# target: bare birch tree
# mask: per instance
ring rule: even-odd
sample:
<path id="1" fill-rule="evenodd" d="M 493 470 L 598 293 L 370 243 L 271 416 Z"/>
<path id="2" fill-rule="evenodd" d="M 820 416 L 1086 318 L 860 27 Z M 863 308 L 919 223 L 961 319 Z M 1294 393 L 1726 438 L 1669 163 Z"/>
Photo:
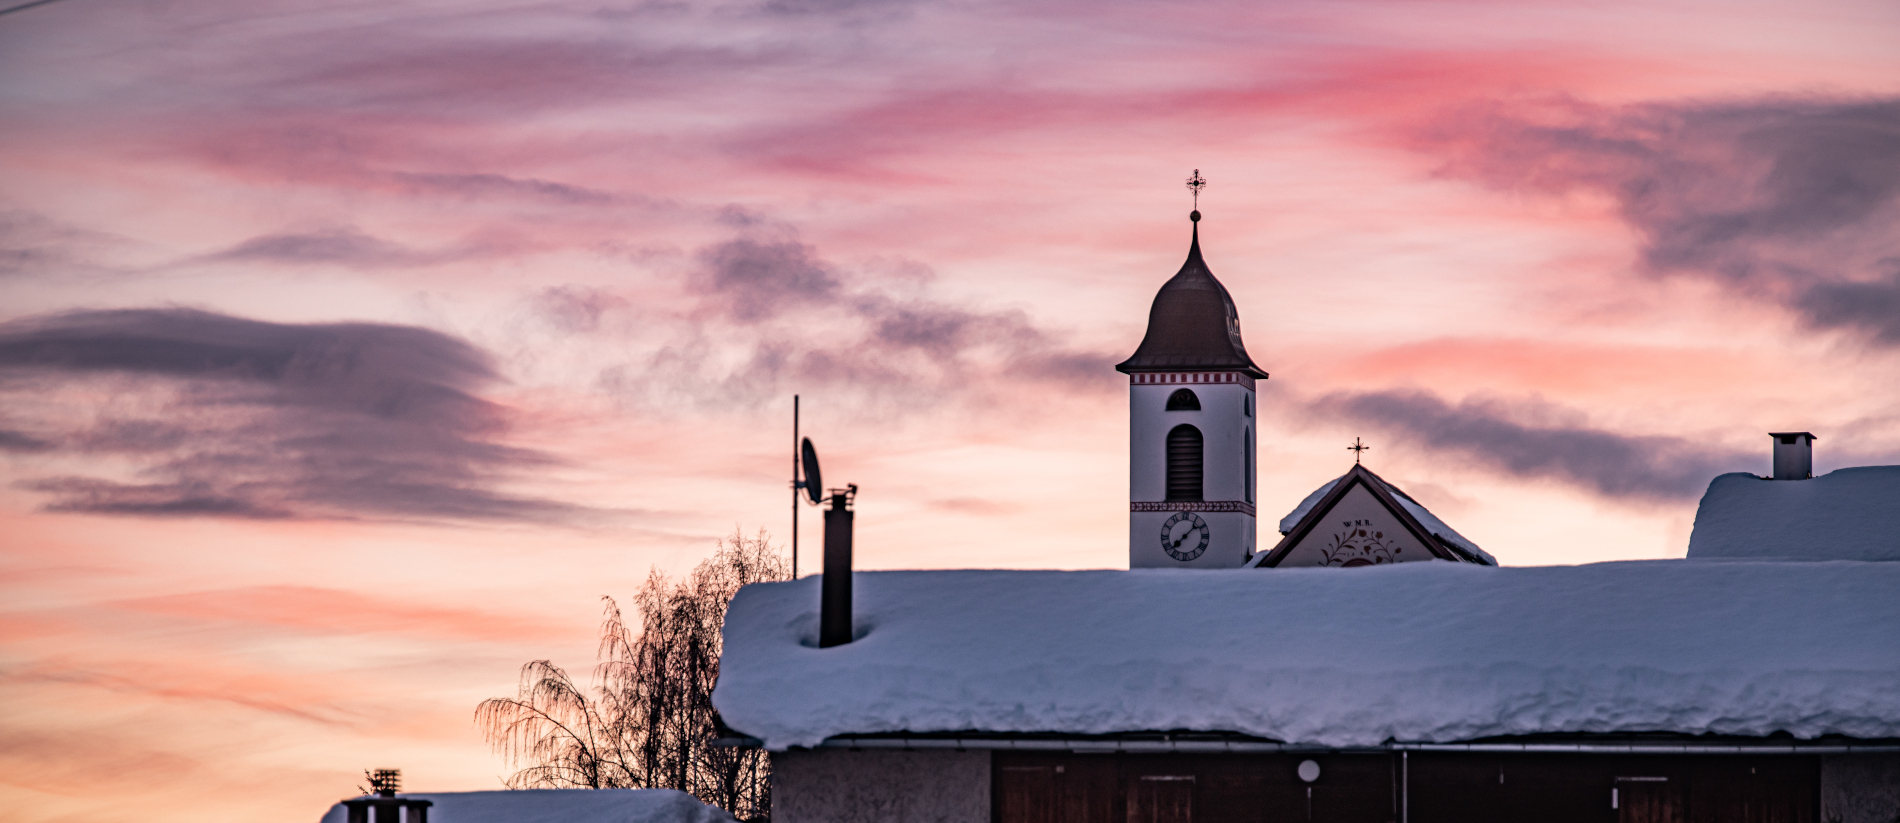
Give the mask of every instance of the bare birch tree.
<path id="1" fill-rule="evenodd" d="M 710 696 L 717 681 L 723 622 L 731 598 L 744 584 L 789 578 L 787 563 L 761 532 L 749 539 L 736 530 L 684 580 L 676 582 L 654 569 L 635 597 L 641 629 L 634 635 L 613 598 L 603 597 L 605 612 L 592 689 L 580 689 L 561 668 L 544 659 L 525 664 L 516 697 L 486 699 L 476 709 L 476 721 L 491 746 L 516 770 L 505 782 L 512 788 L 673 788 L 686 791 L 745 820 L 766 820 L 770 814 L 769 761 L 764 751 L 710 746 L 718 731 Z"/>

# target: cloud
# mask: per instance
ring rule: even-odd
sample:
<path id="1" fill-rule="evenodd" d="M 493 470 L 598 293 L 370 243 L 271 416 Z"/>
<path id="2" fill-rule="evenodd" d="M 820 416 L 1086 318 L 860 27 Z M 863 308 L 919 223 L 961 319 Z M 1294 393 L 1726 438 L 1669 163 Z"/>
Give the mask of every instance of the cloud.
<path id="1" fill-rule="evenodd" d="M 299 517 L 554 521 L 586 514 L 575 505 L 503 494 L 497 489 L 524 469 L 548 465 L 551 457 L 500 443 L 509 428 L 509 412 L 473 393 L 498 379 L 485 353 L 458 339 L 422 328 L 367 323 L 279 324 L 186 309 L 79 311 L 0 324 L 0 392 L 20 422 L 9 443 L 38 444 L 41 451 L 115 457 L 137 466 L 133 478 L 43 477 L 20 482 L 23 487 L 51 495 L 50 510 L 155 516 Z"/>
<path id="2" fill-rule="evenodd" d="M 700 249 L 686 286 L 695 299 L 691 321 L 639 363 L 611 369 L 602 377 L 611 389 L 662 406 L 685 400 L 700 408 L 751 405 L 798 390 L 828 389 L 838 402 L 852 396 L 861 408 L 923 410 L 950 399 L 970 400 L 1005 391 L 1024 380 L 1078 388 L 1113 386 L 1115 354 L 1075 346 L 1066 334 L 1039 327 L 1025 312 L 964 304 L 932 296 L 927 277 L 909 268 L 901 279 L 866 276 L 824 260 L 817 250 L 782 231 L 774 236 L 749 222 L 743 236 Z"/>
<path id="3" fill-rule="evenodd" d="M 258 675 L 242 672 L 224 679 L 206 670 L 202 663 L 189 673 L 165 664 L 140 665 L 137 672 L 101 671 L 84 667 L 45 662 L 10 669 L 0 674 L 0 684 L 49 684 L 64 688 L 86 687 L 171 700 L 217 703 L 323 725 L 348 725 L 362 722 L 365 718 L 331 704 L 315 704 L 302 698 L 315 689 L 291 676 Z"/>
<path id="4" fill-rule="evenodd" d="M 1900 98 L 1841 100 L 1777 98 L 1717 103 L 1662 103 L 1610 108 L 1563 100 L 1511 104 L 1495 103 L 1464 111 L 1421 136 L 1425 146 L 1450 158 L 1444 171 L 1501 188 L 1556 194 L 1588 190 L 1612 198 L 1623 218 L 1644 235 L 1641 264 L 1656 274 L 1690 273 L 1711 278 L 1736 292 L 1782 305 L 1811 328 L 1848 331 L 1885 346 L 1900 346 L 1900 196 Z"/>
<path id="5" fill-rule="evenodd" d="M 1884 277 L 1867 282 L 1825 283 L 1814 284 L 1801 293 L 1794 305 L 1807 316 L 1814 325 L 1826 328 L 1858 328 L 1866 330 L 1881 344 L 1900 347 L 1900 260 L 1881 261 L 1890 269 Z"/>
<path id="6" fill-rule="evenodd" d="M 46 451 L 55 447 L 49 442 L 18 431 L 0 429 L 0 451 L 5 451 L 23 453 Z"/>
<path id="7" fill-rule="evenodd" d="M 437 640 L 469 640 L 485 642 L 541 642 L 560 635 L 564 627 L 527 616 L 469 608 L 452 608 L 409 603 L 354 591 L 303 586 L 263 585 L 116 601 L 113 606 L 130 612 L 207 622 L 223 622 L 250 627 L 268 627 L 325 636 L 352 636 L 391 633 L 412 634 Z"/>
<path id="8" fill-rule="evenodd" d="M 248 239 L 226 250 L 208 255 L 203 260 L 223 262 L 260 262 L 298 264 L 329 264 L 356 267 L 392 268 L 421 266 L 454 260 L 462 254 L 421 251 L 368 235 L 354 228 L 346 227 L 315 232 L 267 234 Z"/>
<path id="9" fill-rule="evenodd" d="M 741 23 L 729 10 L 691 9 L 676 3 L 574 8 L 544 5 L 498 17 L 494 9 L 472 11 L 466 6 L 414 10 L 377 22 L 356 14 L 299 11 L 300 23 L 290 36 L 253 36 L 206 59 L 252 71 L 198 82 L 197 87 L 241 92 L 247 105 L 366 113 L 406 120 L 464 120 L 500 116 L 516 118 L 555 108 L 608 109 L 627 101 L 698 92 L 723 78 L 742 78 L 786 58 L 788 49 L 769 38 L 743 38 L 731 44 L 683 42 L 678 27 L 701 19 L 713 25 Z"/>
<path id="10" fill-rule="evenodd" d="M 128 484 L 81 477 L 61 477 L 20 482 L 19 487 L 54 495 L 56 500 L 45 507 L 48 511 L 105 514 L 160 516 L 190 516 L 194 515 L 257 518 L 282 518 L 290 515 L 289 509 L 264 504 L 239 494 L 224 494 L 211 482 L 196 480 L 151 484 Z"/>
<path id="11" fill-rule="evenodd" d="M 1658 502 L 1695 500 L 1717 474 L 1761 468 L 1767 452 L 1739 452 L 1715 444 L 1676 437 L 1622 434 L 1588 425 L 1579 413 L 1542 402 L 1468 398 L 1453 405 L 1429 393 L 1400 391 L 1327 394 L 1307 404 L 1307 411 L 1319 417 L 1368 424 L 1429 450 L 1459 456 L 1466 461 L 1516 477 L 1555 480 L 1585 488 L 1607 497 Z"/>
<path id="12" fill-rule="evenodd" d="M 631 301 L 601 289 L 571 284 L 544 288 L 533 297 L 532 304 L 536 314 L 556 328 L 571 333 L 581 333 L 597 331 L 604 315 L 611 311 L 631 308 Z"/>
<path id="13" fill-rule="evenodd" d="M 66 275 L 102 273 L 108 269 L 94 258 L 98 252 L 124 246 L 124 240 L 105 233 L 77 228 L 29 211 L 0 211 L 0 278 L 36 274 Z"/>
<path id="14" fill-rule="evenodd" d="M 835 299 L 842 292 L 842 285 L 827 265 L 818 261 L 812 247 L 793 241 L 764 242 L 742 237 L 701 250 L 698 256 L 702 264 L 692 282 L 698 292 L 716 297 L 714 302 L 735 320 L 755 321 L 796 307 Z"/>
<path id="15" fill-rule="evenodd" d="M 422 192 L 454 195 L 469 199 L 508 198 L 545 201 L 568 205 L 606 205 L 623 199 L 609 192 L 535 178 L 517 178 L 491 173 L 463 173 L 459 174 L 404 172 L 391 172 L 388 176 L 408 188 Z"/>
<path id="16" fill-rule="evenodd" d="M 954 497 L 928 500 L 924 503 L 932 509 L 960 514 L 979 516 L 1000 516 L 1012 514 L 1020 511 L 1022 507 L 1013 503 L 977 497 Z"/>

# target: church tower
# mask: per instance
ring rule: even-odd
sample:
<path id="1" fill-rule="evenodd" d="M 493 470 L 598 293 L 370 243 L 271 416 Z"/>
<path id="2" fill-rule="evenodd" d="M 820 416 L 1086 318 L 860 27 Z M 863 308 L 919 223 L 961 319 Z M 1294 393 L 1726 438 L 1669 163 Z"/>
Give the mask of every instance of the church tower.
<path id="1" fill-rule="evenodd" d="M 1243 346 L 1234 301 L 1204 262 L 1198 243 L 1199 211 L 1192 212 L 1193 238 L 1185 264 L 1159 291 L 1152 304 L 1146 333 L 1136 353 L 1115 368 L 1130 377 L 1130 487 L 1131 503 L 1129 564 L 1131 568 L 1238 568 L 1254 554 L 1256 542 L 1256 421 L 1255 382 L 1269 377 L 1250 358 Z"/>

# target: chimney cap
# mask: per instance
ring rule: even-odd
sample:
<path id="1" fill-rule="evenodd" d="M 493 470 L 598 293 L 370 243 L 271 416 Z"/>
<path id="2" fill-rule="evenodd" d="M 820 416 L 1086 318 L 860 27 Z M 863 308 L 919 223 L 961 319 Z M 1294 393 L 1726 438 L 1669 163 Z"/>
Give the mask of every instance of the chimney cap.
<path id="1" fill-rule="evenodd" d="M 1818 440 L 1818 437 L 1810 432 L 1770 432 L 1769 435 L 1776 438 L 1798 436 L 1804 436 L 1810 440 Z"/>

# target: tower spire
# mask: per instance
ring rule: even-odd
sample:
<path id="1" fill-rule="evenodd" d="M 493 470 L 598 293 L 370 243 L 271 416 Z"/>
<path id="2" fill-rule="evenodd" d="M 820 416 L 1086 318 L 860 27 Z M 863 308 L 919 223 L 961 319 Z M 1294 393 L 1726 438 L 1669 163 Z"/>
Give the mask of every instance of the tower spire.
<path id="1" fill-rule="evenodd" d="M 1193 226 L 1190 259 L 1198 260 L 1200 256 L 1198 245 L 1198 223 L 1201 216 L 1198 210 L 1198 194 L 1207 186 L 1207 181 L 1200 173 L 1198 169 L 1194 169 L 1192 175 L 1187 179 L 1186 184 L 1194 199 L 1194 208 L 1190 213 L 1190 219 Z"/>
<path id="2" fill-rule="evenodd" d="M 1267 373 L 1251 362 L 1241 341 L 1237 311 L 1230 295 L 1209 270 L 1198 244 L 1199 212 L 1197 208 L 1188 215 L 1193 223 L 1191 246 L 1183 266 L 1158 292 L 1150 311 L 1148 329 L 1135 354 L 1115 368 L 1125 373 L 1165 373 L 1185 371 L 1236 371 L 1252 379 L 1266 379 Z M 1196 168 L 1186 182 L 1189 192 L 1197 198 L 1208 182 Z"/>

